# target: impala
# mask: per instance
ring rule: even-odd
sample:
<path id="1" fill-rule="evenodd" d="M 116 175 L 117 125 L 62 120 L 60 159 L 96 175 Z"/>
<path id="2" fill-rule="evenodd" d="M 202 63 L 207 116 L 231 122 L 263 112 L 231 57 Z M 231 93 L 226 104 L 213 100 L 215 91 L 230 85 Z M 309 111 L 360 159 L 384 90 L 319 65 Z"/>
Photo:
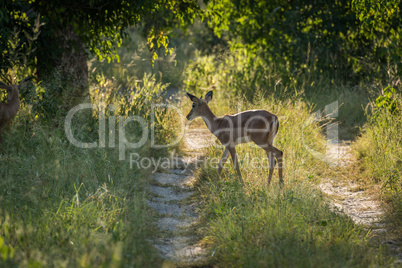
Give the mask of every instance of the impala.
<path id="1" fill-rule="evenodd" d="M 208 104 L 212 99 L 212 91 L 208 91 L 204 99 L 195 97 L 194 95 L 187 93 L 187 95 L 193 103 L 192 109 L 186 117 L 190 121 L 198 117 L 203 119 L 210 132 L 214 134 L 225 147 L 223 155 L 219 163 L 217 178 L 219 178 L 222 168 L 226 162 L 229 153 L 231 154 L 232 160 L 240 179 L 241 183 L 244 184 L 239 166 L 235 147 L 237 144 L 253 142 L 266 151 L 269 162 L 269 171 L 267 183 L 269 186 L 276 162 L 275 157 L 278 161 L 279 179 L 279 183 L 282 187 L 284 183 L 282 175 L 283 152 L 273 146 L 273 141 L 279 129 L 279 122 L 277 116 L 264 110 L 251 110 L 231 115 L 227 115 L 223 117 L 216 117 L 210 109 Z"/>
<path id="2" fill-rule="evenodd" d="M 18 111 L 20 103 L 19 100 L 19 90 L 20 86 L 25 84 L 25 83 L 31 79 L 31 77 L 28 77 L 23 80 L 17 85 L 15 84 L 7 85 L 2 82 L 0 82 L 0 88 L 2 89 L 6 89 L 6 90 L 8 94 L 6 103 L 2 102 L 0 104 L 0 144 L 4 143 L 3 142 L 2 135 L 2 130 L 16 115 Z"/>

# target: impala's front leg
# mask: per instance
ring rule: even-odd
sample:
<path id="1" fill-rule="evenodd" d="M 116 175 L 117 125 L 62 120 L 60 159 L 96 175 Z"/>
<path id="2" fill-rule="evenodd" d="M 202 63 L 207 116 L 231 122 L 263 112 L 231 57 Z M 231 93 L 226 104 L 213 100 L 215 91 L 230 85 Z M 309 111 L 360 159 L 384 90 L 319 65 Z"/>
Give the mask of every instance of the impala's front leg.
<path id="1" fill-rule="evenodd" d="M 225 149 L 222 157 L 219 163 L 217 177 L 217 179 L 219 179 L 221 171 L 227 160 L 229 152 L 228 147 L 225 147 Z"/>
<path id="2" fill-rule="evenodd" d="M 234 146 L 227 146 L 228 149 L 231 155 L 233 163 L 236 169 L 240 179 L 240 181 L 244 186 L 244 181 L 243 181 L 241 173 L 238 162 L 237 155 L 236 151 Z"/>

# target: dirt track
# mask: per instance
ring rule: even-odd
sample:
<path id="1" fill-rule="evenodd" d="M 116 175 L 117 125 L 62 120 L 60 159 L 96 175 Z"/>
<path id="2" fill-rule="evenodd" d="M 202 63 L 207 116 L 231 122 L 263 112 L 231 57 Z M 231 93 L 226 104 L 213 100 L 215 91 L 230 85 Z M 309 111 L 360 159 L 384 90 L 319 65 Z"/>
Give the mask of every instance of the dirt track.
<path id="1" fill-rule="evenodd" d="M 402 264 L 402 241 L 396 240 L 388 237 L 390 236 L 386 227 L 386 223 L 383 218 L 384 213 L 378 200 L 371 196 L 365 191 L 360 189 L 358 185 L 350 182 L 329 180 L 318 185 L 321 191 L 326 194 L 333 209 L 340 213 L 344 213 L 350 217 L 356 224 L 362 224 L 367 228 L 371 230 L 371 232 L 382 244 L 387 246 L 392 254 L 397 258 L 396 264 Z M 334 143 L 328 145 L 327 152 L 327 156 L 332 163 L 330 164 L 342 167 L 340 168 L 346 167 L 352 163 L 350 143 Z"/>
<path id="2" fill-rule="evenodd" d="M 182 266 L 201 266 L 207 264 L 208 259 L 207 254 L 199 242 L 200 238 L 196 236 L 195 228 L 198 220 L 197 205 L 192 202 L 192 197 L 195 193 L 193 188 L 194 178 L 192 174 L 194 168 L 200 161 L 201 156 L 198 150 L 210 142 L 212 142 L 211 135 L 207 135 L 206 130 L 187 130 L 185 135 L 186 145 L 186 152 L 190 157 L 173 158 L 171 162 L 170 169 L 162 170 L 153 174 L 149 189 L 150 197 L 147 201 L 148 206 L 152 207 L 161 217 L 155 223 L 160 230 L 162 235 L 155 237 L 152 241 L 154 245 L 159 251 L 161 256 L 166 260 L 167 264 Z"/>
<path id="3" fill-rule="evenodd" d="M 193 172 L 195 167 L 200 163 L 202 156 L 200 149 L 213 142 L 215 138 L 205 129 L 187 130 L 185 134 L 186 152 L 189 157 L 173 159 L 170 169 L 164 170 L 153 174 L 151 183 L 149 187 L 150 198 L 147 202 L 160 216 L 156 224 L 161 231 L 162 235 L 154 238 L 153 243 L 167 263 L 180 266 L 202 266 L 208 263 L 207 251 L 199 244 L 200 239 L 194 230 L 198 223 L 197 205 L 193 203 L 191 197 L 195 194 L 193 186 L 194 181 Z M 318 184 L 321 191 L 328 196 L 328 200 L 335 211 L 347 214 L 356 224 L 362 224 L 373 232 L 384 245 L 388 246 L 390 250 L 398 259 L 396 263 L 402 264 L 401 242 L 391 239 L 387 239 L 388 233 L 386 225 L 383 221 L 383 211 L 378 201 L 371 197 L 364 191 L 359 189 L 357 185 L 349 182 L 328 180 Z M 350 143 L 333 143 L 328 145 L 326 157 L 330 164 L 343 168 L 352 163 Z"/>

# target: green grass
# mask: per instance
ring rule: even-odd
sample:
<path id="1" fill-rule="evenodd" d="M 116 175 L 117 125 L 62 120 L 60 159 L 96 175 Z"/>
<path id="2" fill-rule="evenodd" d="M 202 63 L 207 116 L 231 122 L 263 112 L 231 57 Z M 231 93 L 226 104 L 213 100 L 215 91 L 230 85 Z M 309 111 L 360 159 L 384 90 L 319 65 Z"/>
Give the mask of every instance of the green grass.
<path id="1" fill-rule="evenodd" d="M 396 110 L 392 112 L 386 107 L 378 107 L 375 103 L 371 103 L 371 111 L 368 110 L 369 114 L 369 121 L 362 130 L 362 134 L 354 145 L 354 150 L 363 169 L 363 173 L 371 183 L 381 186 L 381 196 L 384 202 L 384 207 L 387 213 L 387 219 L 398 238 L 402 238 L 402 232 L 401 228 L 402 224 L 402 162 L 402 119 L 401 114 L 402 108 L 401 93 L 395 93 L 392 97 L 395 101 Z"/>
<path id="2" fill-rule="evenodd" d="M 314 111 L 321 111 L 323 117 L 326 116 L 325 109 L 326 106 L 334 102 L 338 102 L 338 109 L 336 113 L 331 116 L 335 122 L 339 123 L 338 129 L 339 131 L 339 139 L 344 140 L 355 140 L 358 135 L 359 135 L 360 129 L 366 121 L 366 118 L 364 110 L 369 102 L 369 95 L 363 88 L 359 87 L 351 88 L 347 85 L 331 85 L 328 80 L 317 84 L 314 83 L 312 88 L 308 89 L 302 96 L 303 100 L 308 103 L 310 107 L 314 107 Z"/>
<path id="3" fill-rule="evenodd" d="M 6 129 L 4 144 L 0 156 L 0 266 L 67 267 L 120 267 L 125 266 L 154 267 L 162 264 L 156 250 L 148 240 L 158 231 L 150 224 L 156 216 L 146 205 L 146 191 L 150 170 L 130 168 L 128 153 L 136 152 L 145 157 L 166 153 L 151 150 L 148 142 L 143 148 L 127 150 L 126 161 L 119 161 L 118 133 L 116 133 L 116 147 L 85 149 L 76 147 L 68 141 L 64 132 L 65 117 L 54 117 L 50 122 L 43 123 L 24 102 L 10 129 Z M 117 131 L 119 116 L 123 119 L 129 115 L 137 114 L 149 121 L 149 103 L 156 101 L 166 87 L 157 82 L 151 76 L 145 76 L 141 83 L 134 83 L 135 94 L 129 94 L 137 101 L 133 106 L 128 99 L 112 92 L 118 85 L 111 83 L 100 84 L 91 88 L 91 98 L 93 103 L 97 105 L 102 101 L 116 106 L 115 112 L 107 110 L 107 116 L 115 115 Z M 72 127 L 75 138 L 83 142 L 98 141 L 99 119 L 97 111 L 86 110 L 74 115 Z M 138 140 L 141 132 L 136 124 L 127 125 L 125 133 L 129 142 Z M 166 141 L 170 138 L 156 126 L 157 140 Z M 166 123 L 166 114 L 162 111 L 158 114 L 160 122 Z M 110 137 L 107 133 L 106 144 Z"/>
<path id="4" fill-rule="evenodd" d="M 155 267 L 163 265 L 157 251 L 149 241 L 159 232 L 151 223 L 158 216 L 146 206 L 146 189 L 151 170 L 130 168 L 128 153 L 137 153 L 144 157 L 167 156 L 168 150 L 151 150 L 149 140 L 141 149 L 127 150 L 126 160 L 119 161 L 119 118 L 135 115 L 143 117 L 150 126 L 151 104 L 160 103 L 168 84 L 157 81 L 179 83 L 181 72 L 168 57 L 164 57 L 152 67 L 149 53 L 146 49 L 145 42 L 136 31 L 131 31 L 130 36 L 118 51 L 121 62 L 108 64 L 94 60 L 90 62 L 90 96 L 78 103 L 92 102 L 97 108 L 102 103 L 105 107 L 106 118 L 114 116 L 116 121 L 115 148 L 107 146 L 111 136 L 106 132 L 106 148 L 83 149 L 73 146 L 67 139 L 64 131 L 66 111 L 51 96 L 57 89 L 61 77 L 55 74 L 53 79 L 27 90 L 19 112 L 12 125 L 5 130 L 4 145 L 0 153 L 0 266 L 71 267 Z M 99 115 L 96 109 L 92 111 L 87 109 L 74 115 L 72 130 L 75 138 L 83 142 L 99 141 Z M 176 137 L 171 118 L 175 116 L 174 112 L 155 108 L 155 134 L 156 144 L 170 143 Z M 138 141 L 143 133 L 137 123 L 130 123 L 125 127 L 127 140 L 131 142 Z M 60 103 L 71 103 L 71 96 L 61 96 Z M 111 103 L 116 106 L 115 111 L 109 109 Z M 109 122 L 107 118 L 105 124 L 109 128 Z"/>
<path id="5" fill-rule="evenodd" d="M 265 109 L 277 115 L 280 120 L 280 129 L 274 144 L 278 148 L 284 152 L 285 163 L 284 172 L 285 188 L 281 191 L 278 186 L 278 174 L 275 170 L 271 186 L 267 188 L 268 167 L 265 151 L 251 144 L 237 146 L 245 187 L 238 182 L 233 164 L 228 161 L 219 180 L 216 179 L 217 168 L 212 165 L 207 165 L 197 173 L 201 195 L 200 199 L 203 223 L 207 226 L 204 230 L 205 242 L 210 248 L 214 264 L 219 266 L 276 267 L 360 267 L 391 266 L 392 260 L 380 246 L 372 240 L 370 232 L 361 226 L 354 224 L 351 219 L 330 209 L 329 201 L 322 196 L 321 191 L 317 189 L 317 183 L 330 177 L 339 177 L 346 173 L 330 166 L 309 152 L 308 148 L 322 153 L 325 149 L 325 128 L 321 125 L 329 121 L 309 123 L 310 114 L 336 100 L 342 105 L 336 119 L 351 129 L 346 131 L 351 138 L 355 137 L 358 126 L 362 125 L 365 119 L 363 107 L 368 101 L 361 89 L 350 89 L 345 85 L 338 86 L 322 81 L 299 85 L 281 82 L 280 75 L 274 68 L 261 70 L 265 65 L 255 58 L 250 62 L 237 54 L 217 59 L 212 56 L 197 59 L 190 64 L 185 81 L 186 91 L 203 96 L 214 84 L 214 98 L 210 103 L 211 110 L 217 115 L 229 114 L 250 109 Z M 224 148 L 212 146 L 205 151 L 208 162 L 221 157 Z"/>
<path id="6" fill-rule="evenodd" d="M 330 210 L 319 191 L 312 189 L 311 185 L 300 183 L 292 183 L 282 192 L 275 186 L 268 190 L 263 187 L 255 187 L 255 185 L 248 185 L 249 189 L 243 190 L 235 183 L 227 180 L 203 185 L 207 207 L 205 213 L 209 224 L 206 233 L 217 264 L 227 266 L 265 267 L 269 266 L 278 267 L 364 267 L 382 265 L 387 263 L 379 251 L 369 245 L 367 231 L 354 225 L 350 219 L 337 215 Z"/>
<path id="7" fill-rule="evenodd" d="M 245 104 L 244 109 L 267 107 L 282 118 L 279 133 L 275 142 L 277 148 L 283 150 L 285 159 L 284 176 L 286 187 L 280 191 L 278 184 L 278 175 L 276 170 L 271 186 L 267 189 L 266 182 L 269 168 L 261 162 L 266 158 L 264 151 L 249 144 L 237 146 L 240 160 L 247 158 L 259 160 L 253 164 L 249 161 L 241 161 L 241 168 L 245 185 L 244 189 L 238 182 L 231 161 L 226 165 L 221 179 L 216 180 L 216 168 L 208 166 L 198 172 L 201 195 L 203 221 L 206 225 L 205 232 L 205 240 L 214 254 L 214 263 L 220 266 L 235 266 L 258 267 L 264 266 L 301 267 L 365 267 L 390 265 L 390 260 L 377 244 L 371 243 L 369 231 L 353 223 L 351 219 L 330 209 L 329 204 L 315 185 L 317 179 L 323 178 L 332 168 L 306 151 L 304 145 L 320 150 L 323 148 L 324 140 L 319 127 L 315 124 L 303 127 L 304 123 L 308 118 L 310 111 L 302 101 L 297 100 L 285 102 L 261 98 L 253 105 Z M 207 159 L 220 158 L 223 148 L 209 147 L 206 151 Z M 219 98 L 211 101 L 212 107 L 223 105 L 223 100 Z"/>
<path id="8" fill-rule="evenodd" d="M 201 220 L 200 231 L 213 258 L 211 263 L 219 266 L 276 267 L 359 267 L 390 266 L 392 260 L 380 246 L 371 240 L 371 234 L 342 214 L 335 213 L 317 188 L 317 183 L 328 178 L 351 177 L 329 166 L 309 152 L 307 148 L 320 152 L 325 151 L 325 120 L 314 123 L 309 122 L 310 115 L 336 100 L 340 106 L 338 116 L 340 138 L 356 140 L 361 126 L 365 125 L 362 136 L 357 138 L 355 149 L 358 153 L 358 168 L 366 170 L 359 177 L 367 176 L 369 183 L 381 185 L 390 221 L 397 231 L 400 225 L 401 117 L 391 117 L 383 110 L 367 120 L 363 109 L 369 101 L 365 87 L 352 87 L 320 77 L 302 75 L 292 77 L 245 50 L 218 55 L 204 56 L 197 52 L 183 74 L 184 64 L 193 52 L 188 43 L 178 43 L 178 68 L 169 56 L 152 66 L 144 41 L 133 30 L 119 51 L 121 62 L 111 64 L 91 62 L 91 103 L 116 104 L 116 111 L 107 110 L 106 115 L 123 116 L 138 114 L 149 120 L 151 103 L 161 101 L 161 95 L 168 87 L 159 81 L 171 83 L 174 88 L 184 85 L 186 91 L 200 96 L 213 88 L 214 98 L 209 105 L 217 116 L 252 109 L 265 109 L 279 116 L 280 129 L 274 145 L 284 152 L 284 189 L 278 188 L 278 175 L 276 169 L 270 188 L 265 187 L 268 171 L 265 151 L 250 144 L 237 146 L 245 187 L 238 184 L 232 162 L 228 161 L 220 179 L 216 180 L 217 168 L 209 165 L 197 171 Z M 0 156 L 0 266 L 113 267 L 153 267 L 162 265 L 162 261 L 148 240 L 159 232 L 150 224 L 156 216 L 145 204 L 145 190 L 150 170 L 130 169 L 128 161 L 118 161 L 118 148 L 79 149 L 70 144 L 64 135 L 64 116 L 45 117 L 46 123 L 41 121 L 41 108 L 48 106 L 53 109 L 55 104 L 46 102 L 51 90 L 42 96 L 38 92 L 33 105 L 23 104 L 17 117 L 4 136 L 5 144 Z M 98 117 L 89 110 L 76 116 L 73 126 L 75 136 L 86 143 L 98 139 Z M 161 109 L 157 111 L 156 137 L 158 144 L 174 140 L 179 122 L 171 112 Z M 144 156 L 166 156 L 169 150 L 151 150 L 148 143 L 136 152 Z M 212 146 L 205 150 L 207 162 L 221 157 L 224 148 Z M 135 141 L 141 134 L 136 124 L 127 125 L 128 140 Z M 187 113 L 192 105 L 185 99 L 182 103 L 183 114 Z M 170 150 L 177 150 L 182 143 Z"/>
<path id="9" fill-rule="evenodd" d="M 9 133 L 5 138 L 8 144 L 1 156 L 0 167 L 1 186 L 0 195 L 1 202 L 0 213 L 0 236 L 4 241 L 4 246 L 12 249 L 13 254 L 3 256 L 0 262 L 8 266 L 54 266 L 59 267 L 68 266 L 81 267 L 95 266 L 148 265 L 160 263 L 152 248 L 146 240 L 153 230 L 148 223 L 152 219 L 152 215 L 147 208 L 143 191 L 147 174 L 138 170 L 131 170 L 127 164 L 118 160 L 118 155 L 110 150 L 87 150 L 76 148 L 64 140 L 63 134 L 58 131 L 37 128 L 31 140 L 19 141 L 20 136 Z"/>

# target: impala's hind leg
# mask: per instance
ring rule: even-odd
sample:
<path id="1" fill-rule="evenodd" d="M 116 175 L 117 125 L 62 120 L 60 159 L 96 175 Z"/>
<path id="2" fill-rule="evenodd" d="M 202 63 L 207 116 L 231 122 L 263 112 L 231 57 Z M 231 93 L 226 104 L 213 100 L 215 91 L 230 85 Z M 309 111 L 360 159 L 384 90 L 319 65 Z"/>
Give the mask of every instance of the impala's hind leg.
<path id="1" fill-rule="evenodd" d="M 278 163 L 279 183 L 279 184 L 282 188 L 284 184 L 283 177 L 282 167 L 283 165 L 283 152 L 271 145 L 268 145 L 266 150 L 269 161 L 269 173 L 268 180 L 267 184 L 269 185 L 271 180 L 273 171 L 276 163 L 275 159 L 275 157 Z"/>
<path id="2" fill-rule="evenodd" d="M 267 138 L 261 138 L 257 136 L 251 137 L 251 138 L 253 142 L 266 151 L 268 159 L 269 159 L 269 171 L 267 183 L 269 185 L 272 178 L 273 171 L 276 164 L 275 157 L 278 163 L 279 177 L 279 183 L 281 187 L 284 185 L 282 169 L 283 157 L 283 152 L 278 149 L 271 144 L 270 143 L 271 140 L 267 140 Z"/>
<path id="3" fill-rule="evenodd" d="M 282 187 L 284 186 L 283 173 L 283 153 L 282 151 L 277 149 L 278 148 L 272 147 L 275 148 L 277 152 L 276 157 L 276 158 L 278 161 L 279 180 L 280 187 Z"/>

